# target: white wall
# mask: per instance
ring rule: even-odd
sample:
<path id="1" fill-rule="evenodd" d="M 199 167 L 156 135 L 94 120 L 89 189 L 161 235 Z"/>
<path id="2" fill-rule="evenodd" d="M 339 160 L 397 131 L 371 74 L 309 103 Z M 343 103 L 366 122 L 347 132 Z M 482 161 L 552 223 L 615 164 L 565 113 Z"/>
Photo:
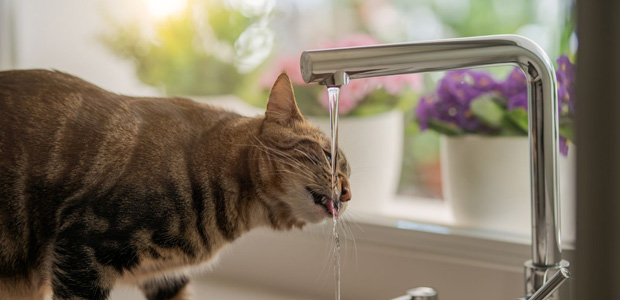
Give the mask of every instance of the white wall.
<path id="1" fill-rule="evenodd" d="M 15 58 L 14 67 L 19 69 L 40 68 L 51 68 L 73 74 L 109 90 L 120 93 L 136 95 L 152 95 L 156 94 L 155 90 L 145 86 L 136 79 L 132 64 L 115 56 L 105 49 L 97 36 L 106 32 L 106 23 L 103 16 L 107 13 L 114 17 L 120 18 L 136 7 L 137 1 L 105 0 L 13 0 L 15 28 Z"/>

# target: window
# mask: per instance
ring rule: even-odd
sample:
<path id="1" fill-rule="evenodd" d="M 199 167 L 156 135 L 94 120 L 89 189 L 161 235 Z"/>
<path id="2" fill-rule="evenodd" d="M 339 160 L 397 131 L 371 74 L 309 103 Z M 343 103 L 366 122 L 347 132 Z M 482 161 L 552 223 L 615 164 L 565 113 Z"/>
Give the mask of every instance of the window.
<path id="1" fill-rule="evenodd" d="M 572 59 L 577 48 L 569 2 L 557 0 L 434 0 L 412 1 L 400 0 L 382 1 L 332 0 L 308 1 L 260 0 L 197 0 L 177 1 L 172 5 L 166 1 L 146 0 L 121 3 L 125 9 L 118 10 L 121 1 L 100 1 L 95 4 L 81 4 L 91 17 L 73 21 L 84 25 L 70 28 L 62 21 L 75 15 L 72 7 L 52 7 L 43 1 L 37 5 L 15 1 L 16 56 L 12 60 L 16 68 L 47 67 L 68 71 L 109 89 L 128 94 L 163 93 L 197 96 L 232 94 L 257 107 L 263 107 L 269 87 L 279 72 L 288 71 L 296 85 L 296 97 L 304 114 L 318 121 L 328 113 L 324 108 L 326 93 L 322 87 L 305 85 L 299 75 L 299 56 L 302 50 L 382 43 L 408 42 L 457 37 L 513 33 L 526 36 L 541 45 L 553 61 L 565 53 Z M 452 223 L 443 192 L 441 169 L 441 134 L 432 130 L 421 130 L 415 111 L 423 97 L 434 92 L 445 73 L 429 73 L 352 82 L 343 88 L 341 104 L 341 145 L 351 157 L 359 156 L 359 163 L 352 165 L 354 176 L 361 176 L 358 182 L 353 182 L 353 196 L 370 200 L 365 210 L 376 213 L 383 211 L 403 217 L 412 215 L 405 211 L 412 208 L 423 221 Z M 74 55 L 42 37 L 41 28 L 65 33 L 62 44 L 75 44 L 91 57 L 88 64 L 75 64 Z M 486 69 L 497 81 L 503 81 L 512 71 L 511 67 Z M 374 148 L 360 144 L 372 133 L 376 134 Z M 401 128 L 377 130 L 378 126 L 391 126 L 398 123 Z M 392 164 L 392 170 L 382 171 L 382 166 Z M 384 179 L 383 191 L 376 186 Z M 393 147 L 388 144 L 392 138 L 397 139 Z M 368 153 L 353 153 L 361 148 Z M 54 17 L 44 12 L 54 10 Z M 364 133 L 359 137 L 352 137 L 359 132 Z M 349 118 L 351 125 L 343 124 Z"/>
<path id="2" fill-rule="evenodd" d="M 108 32 L 106 44 L 110 50 L 133 60 L 139 67 L 138 77 L 148 84 L 164 88 L 166 92 L 174 94 L 205 95 L 234 93 L 251 105 L 264 108 L 270 86 L 281 71 L 291 74 L 299 107 L 305 115 L 325 129 L 329 128 L 326 122 L 327 93 L 323 86 L 305 84 L 300 76 L 299 65 L 300 54 L 303 50 L 499 34 L 519 34 L 534 40 L 555 60 L 562 54 L 575 53 L 573 29 L 565 20 L 568 10 L 559 0 L 533 0 L 516 2 L 503 0 L 355 1 L 287 1 L 201 0 L 182 2 L 183 6 L 158 6 L 159 1 L 151 0 L 147 4 L 159 9 L 149 21 L 156 24 L 151 31 L 118 23 L 117 30 Z M 459 226 L 505 231 L 529 235 L 529 226 L 524 222 L 517 228 L 501 225 L 509 222 L 496 211 L 506 211 L 516 219 L 527 219 L 529 215 L 529 190 L 527 146 L 527 112 L 512 108 L 527 103 L 524 77 L 510 67 L 497 67 L 483 70 L 407 75 L 355 80 L 342 87 L 340 103 L 340 143 L 352 164 L 353 173 L 351 180 L 356 201 L 354 208 L 361 214 L 386 215 Z M 512 137 L 521 136 L 521 142 L 501 142 L 507 150 L 522 149 L 508 159 L 504 158 L 492 164 L 504 166 L 509 172 L 481 172 L 477 176 L 470 165 L 461 175 L 445 161 L 453 152 L 443 151 L 452 140 L 445 136 L 460 133 L 467 139 L 480 133 Z M 467 93 L 467 106 L 444 107 L 447 118 L 428 117 L 429 103 L 442 97 L 442 92 L 435 90 L 445 85 L 458 85 L 449 97 L 461 97 L 457 93 Z M 467 206 L 463 217 L 456 199 L 477 190 L 471 198 L 505 199 L 506 205 L 492 199 L 492 205 Z M 459 178 L 472 179 L 469 189 L 453 191 L 454 181 Z M 512 176 L 506 186 L 488 181 L 502 175 Z M 491 211 L 490 217 L 480 215 L 481 207 Z M 477 164 L 482 164 L 493 156 L 485 154 Z M 465 88 L 476 89 L 476 96 L 471 96 Z M 447 172 L 452 178 L 450 185 L 446 182 Z M 518 164 L 513 166 L 504 165 L 508 160 Z M 469 124 L 458 124 L 459 117 Z M 570 130 L 560 131 L 570 136 Z"/>

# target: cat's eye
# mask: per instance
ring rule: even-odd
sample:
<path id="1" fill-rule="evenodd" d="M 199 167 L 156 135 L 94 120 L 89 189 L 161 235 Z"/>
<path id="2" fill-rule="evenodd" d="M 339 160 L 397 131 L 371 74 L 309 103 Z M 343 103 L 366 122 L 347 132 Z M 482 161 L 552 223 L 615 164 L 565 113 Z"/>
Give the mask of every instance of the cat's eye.
<path id="1" fill-rule="evenodd" d="M 332 164 L 332 162 L 331 153 L 327 151 L 324 150 L 324 153 L 330 165 Z"/>

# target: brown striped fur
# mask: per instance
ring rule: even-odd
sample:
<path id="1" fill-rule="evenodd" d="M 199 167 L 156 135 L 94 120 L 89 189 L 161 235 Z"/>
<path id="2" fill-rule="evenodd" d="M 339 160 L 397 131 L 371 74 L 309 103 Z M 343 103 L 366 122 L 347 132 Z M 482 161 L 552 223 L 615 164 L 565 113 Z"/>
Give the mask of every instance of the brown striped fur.
<path id="1" fill-rule="evenodd" d="M 188 280 L 183 269 L 209 262 L 220 249 L 251 229 L 262 226 L 283 230 L 319 222 L 330 217 L 329 211 L 314 200 L 330 193 L 329 141 L 319 130 L 306 121 L 297 108 L 289 78 L 283 74 L 274 83 L 265 116 L 250 118 L 181 98 L 144 98 L 123 96 L 109 92 L 73 76 L 59 72 L 42 70 L 0 71 L 0 299 L 39 299 L 53 291 L 53 299 L 106 299 L 112 286 L 119 281 L 138 283 L 148 299 L 187 299 Z M 347 179 L 349 168 L 343 155 L 339 152 L 339 184 L 345 208 L 351 194 Z"/>

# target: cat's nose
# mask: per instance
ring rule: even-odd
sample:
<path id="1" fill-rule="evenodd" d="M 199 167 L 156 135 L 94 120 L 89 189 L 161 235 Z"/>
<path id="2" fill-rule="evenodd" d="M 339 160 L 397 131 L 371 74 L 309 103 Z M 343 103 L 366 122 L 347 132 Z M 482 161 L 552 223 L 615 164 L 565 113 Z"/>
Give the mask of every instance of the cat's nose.
<path id="1" fill-rule="evenodd" d="M 352 197 L 351 195 L 351 191 L 349 183 L 347 179 L 343 177 L 341 180 L 341 191 L 340 200 L 341 202 L 345 202 L 350 201 Z"/>

